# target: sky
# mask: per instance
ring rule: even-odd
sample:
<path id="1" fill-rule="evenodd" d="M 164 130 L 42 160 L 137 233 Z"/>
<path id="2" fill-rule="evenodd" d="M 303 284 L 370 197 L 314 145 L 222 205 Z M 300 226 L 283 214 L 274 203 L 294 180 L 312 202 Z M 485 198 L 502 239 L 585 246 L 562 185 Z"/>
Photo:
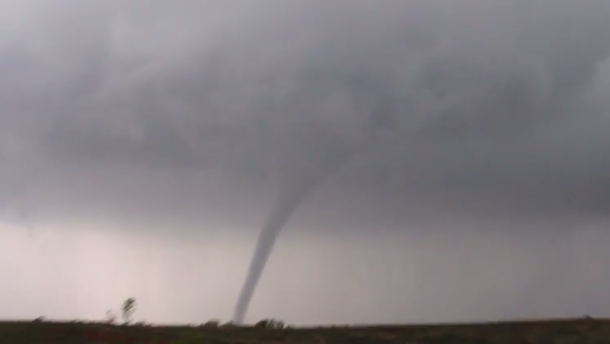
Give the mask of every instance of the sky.
<path id="1" fill-rule="evenodd" d="M 607 269 L 610 219 L 610 115 L 610 3 L 599 0 L 442 0 L 382 1 L 178 0 L 86 1 L 0 0 L 0 189 L 0 318 L 103 319 L 108 309 L 119 310 L 122 301 L 131 296 L 139 300 L 134 319 L 167 323 L 198 323 L 213 319 L 229 320 L 265 219 L 282 197 L 319 168 L 332 165 L 332 170 L 314 183 L 281 232 L 253 297 L 246 321 L 275 317 L 297 325 L 352 323 L 459 322 L 543 317 L 610 316 L 610 273 Z"/>

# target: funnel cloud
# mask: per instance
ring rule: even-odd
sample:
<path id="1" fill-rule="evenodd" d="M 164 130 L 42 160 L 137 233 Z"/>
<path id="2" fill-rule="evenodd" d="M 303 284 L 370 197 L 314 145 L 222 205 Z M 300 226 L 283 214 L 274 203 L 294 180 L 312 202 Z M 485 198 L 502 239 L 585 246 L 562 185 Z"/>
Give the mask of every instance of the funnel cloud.
<path id="1" fill-rule="evenodd" d="M 369 121 L 376 126 L 367 123 L 366 129 L 370 130 L 361 137 L 342 138 L 328 137 L 328 133 L 319 132 L 316 141 L 311 141 L 310 145 L 298 145 L 298 150 L 306 149 L 307 155 L 292 149 L 286 149 L 276 156 L 277 180 L 277 197 L 260 233 L 247 275 L 236 305 L 233 322 L 237 324 L 243 323 L 250 302 L 278 236 L 292 214 L 303 200 L 313 192 L 320 183 L 334 170 L 340 167 L 349 158 L 367 148 L 383 129 L 390 129 L 384 119 L 385 113 L 373 113 Z M 304 126 L 300 126 L 302 131 L 318 129 Z"/>

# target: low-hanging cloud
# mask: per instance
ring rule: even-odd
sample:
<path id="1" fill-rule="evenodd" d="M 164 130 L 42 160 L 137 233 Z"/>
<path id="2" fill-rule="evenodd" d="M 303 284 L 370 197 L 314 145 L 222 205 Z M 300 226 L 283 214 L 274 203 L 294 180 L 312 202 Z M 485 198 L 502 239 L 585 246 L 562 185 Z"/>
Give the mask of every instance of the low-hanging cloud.
<path id="1" fill-rule="evenodd" d="M 605 108 L 595 109 L 583 101 L 594 87 L 600 64 L 606 59 L 609 45 L 606 30 L 607 5 L 589 1 L 578 5 L 576 11 L 571 2 L 490 2 L 484 5 L 469 1 L 447 7 L 435 2 L 388 3 L 374 6 L 362 1 L 327 4 L 263 1 L 248 5 L 186 2 L 170 6 L 108 3 L 95 8 L 68 2 L 50 5 L 32 1 L 23 5 L 24 25 L 13 29 L 13 36 L 3 38 L 3 81 L 12 93 L 4 99 L 5 160 L 11 148 L 31 157 L 33 165 L 44 158 L 56 166 L 110 166 L 209 170 L 220 169 L 250 179 L 264 179 L 279 149 L 290 147 L 295 161 L 308 158 L 308 145 L 317 144 L 322 134 L 347 143 L 365 134 L 371 116 L 392 124 L 396 138 L 391 145 L 414 146 L 412 137 L 425 126 L 423 140 L 440 142 L 455 136 L 447 145 L 465 145 L 463 141 L 483 134 L 487 140 L 508 131 L 517 136 L 528 128 L 533 136 L 542 136 L 570 120 L 585 124 L 580 131 L 593 130 L 603 124 Z M 51 9 L 37 13 L 25 5 Z M 571 137 L 557 137 L 554 147 Z M 200 25 L 189 12 L 203 16 Z M 500 161 L 501 150 L 494 153 Z"/>

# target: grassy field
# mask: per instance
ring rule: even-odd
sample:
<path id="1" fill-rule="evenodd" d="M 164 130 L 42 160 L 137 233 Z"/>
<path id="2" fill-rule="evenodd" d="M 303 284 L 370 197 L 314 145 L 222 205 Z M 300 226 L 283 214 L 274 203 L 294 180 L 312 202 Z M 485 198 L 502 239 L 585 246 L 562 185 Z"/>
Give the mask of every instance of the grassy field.
<path id="1" fill-rule="evenodd" d="M 575 320 L 554 320 L 519 322 L 506 322 L 478 324 L 382 326 L 360 327 L 298 328 L 276 330 L 247 327 L 165 326 L 133 326 L 111 325 L 100 323 L 62 322 L 0 322 L 0 343 L 21 344 L 99 344 L 103 343 L 116 344 L 192 344 L 199 343 L 238 344 L 322 343 L 387 344 L 394 343 L 399 344 L 501 344 L 593 344 L 610 343 L 610 320 L 603 319 L 577 319 Z"/>

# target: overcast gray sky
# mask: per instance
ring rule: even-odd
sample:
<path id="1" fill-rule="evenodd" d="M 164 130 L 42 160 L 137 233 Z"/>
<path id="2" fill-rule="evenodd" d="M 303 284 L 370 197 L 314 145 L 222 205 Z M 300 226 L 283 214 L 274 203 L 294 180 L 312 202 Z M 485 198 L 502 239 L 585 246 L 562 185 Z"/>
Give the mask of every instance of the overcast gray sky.
<path id="1" fill-rule="evenodd" d="M 99 318 L 131 295 L 141 303 L 135 318 L 159 322 L 199 322 L 230 317 L 263 221 L 273 204 L 275 192 L 336 151 L 352 147 L 358 152 L 326 178 L 297 210 L 281 234 L 250 308 L 249 321 L 271 316 L 297 324 L 492 320 L 522 317 L 610 315 L 610 274 L 608 270 L 610 233 L 610 97 L 610 2 L 599 0 L 438 0 L 384 1 L 176 0 L 87 1 L 0 0 L 0 274 L 0 318 Z"/>

